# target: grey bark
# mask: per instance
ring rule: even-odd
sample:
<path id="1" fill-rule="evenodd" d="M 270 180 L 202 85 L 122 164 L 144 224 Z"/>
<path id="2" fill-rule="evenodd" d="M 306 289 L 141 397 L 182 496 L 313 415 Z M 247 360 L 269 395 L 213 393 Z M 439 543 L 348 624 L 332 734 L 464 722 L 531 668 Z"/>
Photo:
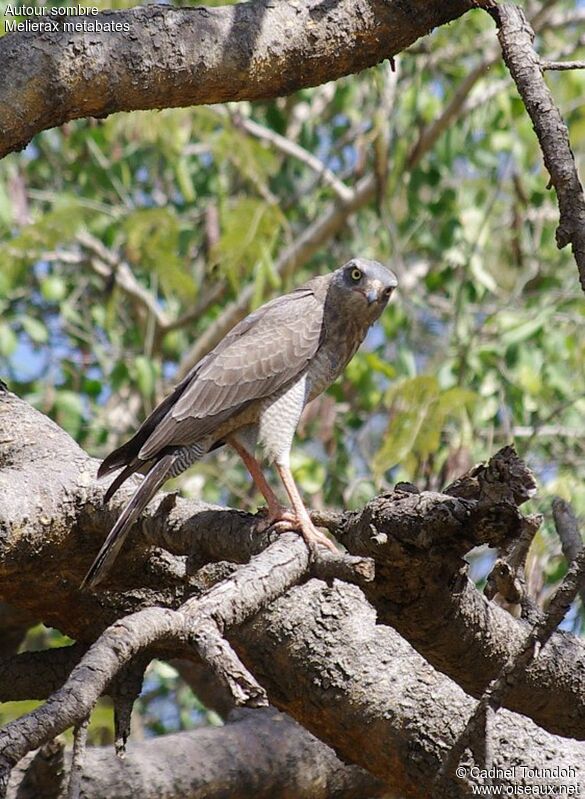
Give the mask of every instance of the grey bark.
<path id="1" fill-rule="evenodd" d="M 237 799 L 283 799 L 293 796 L 297 799 L 361 799 L 382 795 L 385 789 L 382 783 L 358 767 L 342 763 L 332 750 L 282 713 L 271 708 L 264 711 L 240 711 L 225 727 L 205 728 L 129 744 L 124 760 L 117 757 L 111 749 L 94 747 L 87 749 L 79 797 L 83 799 L 127 799 L 132 796 L 144 799 L 223 799 L 227 796 Z M 48 788 L 51 784 L 55 799 L 63 799 L 71 756 L 54 745 L 28 758 L 13 774 L 7 799 L 48 799 Z"/>
<path id="2" fill-rule="evenodd" d="M 266 687 L 273 700 L 322 739 L 334 746 L 339 755 L 360 763 L 382 778 L 402 797 L 434 797 L 434 781 L 442 761 L 459 736 L 476 703 L 448 678 L 436 671 L 391 628 L 377 623 L 376 614 L 359 589 L 337 581 L 330 587 L 314 579 L 305 586 L 292 589 L 237 633 L 233 640 L 239 652 Z M 496 768 L 539 768 L 548 763 L 568 770 L 566 776 L 547 781 L 554 786 L 573 783 L 582 785 L 585 778 L 585 744 L 548 734 L 527 719 L 506 711 L 499 711 L 490 734 Z M 450 780 L 447 796 L 468 798 L 471 794 L 468 780 Z"/>
<path id="3" fill-rule="evenodd" d="M 105 591 L 81 597 L 76 585 L 116 512 L 100 505 L 105 487 L 94 482 L 95 465 L 54 423 L 6 392 L 0 398 L 0 422 L 3 432 L 0 454 L 0 570 L 3 599 L 26 608 L 27 612 L 58 621 L 58 627 L 80 639 L 91 640 L 114 619 L 154 603 L 170 608 L 155 611 L 165 617 L 190 594 L 198 595 L 237 568 L 209 561 L 230 559 L 239 563 L 267 544 L 269 537 L 251 535 L 253 518 L 239 512 L 205 508 L 167 495 L 151 506 Z M 473 701 L 446 677 L 439 675 L 391 629 L 375 624 L 375 612 L 359 590 L 337 582 L 331 587 L 314 580 L 285 594 L 245 625 L 236 610 L 230 640 L 256 678 L 268 689 L 270 698 L 347 758 L 367 768 L 404 795 L 426 796 L 443 755 L 452 745 L 473 707 Z M 517 534 L 523 519 L 516 505 L 531 488 L 519 463 L 512 461 L 505 472 L 506 451 L 493 465 L 450 489 L 459 496 L 401 492 L 374 500 L 362 513 L 333 516 L 340 536 L 351 549 L 374 555 L 378 575 L 368 594 L 380 611 L 380 620 L 391 618 L 415 638 L 416 619 L 426 620 L 415 644 L 422 652 L 421 641 L 457 675 L 456 662 L 463 650 L 457 640 L 465 632 L 467 648 L 472 647 L 478 659 L 467 658 L 459 679 L 479 688 L 488 678 L 476 668 L 485 661 L 496 670 L 499 658 L 519 647 L 526 625 L 487 603 L 462 574 L 464 551 L 483 540 L 498 544 Z M 583 735 L 582 686 L 583 646 L 573 637 L 556 633 L 513 696 L 524 713 L 549 726 Z M 518 716 L 506 713 L 497 716 L 498 736 L 495 746 L 503 762 L 542 762 L 543 752 L 573 766 L 583 757 L 582 745 L 561 740 Z M 175 554 L 163 558 L 150 554 L 144 540 L 165 545 Z M 288 549 L 291 569 L 305 549 L 293 538 Z M 199 570 L 191 579 L 185 575 L 185 553 Z M 468 788 L 452 785 L 452 796 L 463 796 Z M 140 581 L 163 580 L 158 586 L 140 587 Z M 411 751 L 417 752 L 416 768 L 407 762 Z M 60 724 L 75 722 L 75 713 Z M 558 715 L 550 719 L 554 701 Z M 574 677 L 571 686 L 561 676 Z"/>
<path id="4" fill-rule="evenodd" d="M 325 0 L 318 2 L 273 3 L 268 0 L 259 0 L 222 7 L 171 8 L 153 4 L 124 11 L 105 11 L 97 16 L 64 20 L 56 31 L 10 33 L 0 40 L 0 157 L 25 146 L 36 133 L 78 117 L 105 117 L 113 112 L 271 98 L 357 72 L 396 54 L 435 27 L 460 16 L 468 9 L 468 3 L 459 0 L 437 3 L 390 0 Z M 87 32 L 67 30 L 67 24 L 85 21 L 91 27 Z M 96 27 L 114 23 L 128 27 L 113 33 Z"/>
<path id="5" fill-rule="evenodd" d="M 545 65 L 533 47 L 534 33 L 521 8 L 513 5 L 499 5 L 490 0 L 481 3 L 493 16 L 498 26 L 498 36 L 505 62 L 515 82 L 531 120 L 542 151 L 545 165 L 557 194 L 560 213 L 560 219 L 556 234 L 557 245 L 560 249 L 570 243 L 578 269 L 581 286 L 585 292 L 585 197 L 572 150 L 567 127 L 550 91 L 545 83 L 542 72 Z"/>

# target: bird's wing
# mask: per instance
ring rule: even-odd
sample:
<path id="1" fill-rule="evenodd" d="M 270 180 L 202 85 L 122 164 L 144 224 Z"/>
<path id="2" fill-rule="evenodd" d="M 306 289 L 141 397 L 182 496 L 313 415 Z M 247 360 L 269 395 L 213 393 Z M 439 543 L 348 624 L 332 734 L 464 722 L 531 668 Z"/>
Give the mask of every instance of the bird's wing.
<path id="1" fill-rule="evenodd" d="M 194 368 L 188 381 L 183 381 L 181 392 L 142 445 L 138 457 L 144 461 L 155 457 L 166 447 L 193 443 L 214 430 L 224 421 L 244 408 L 252 402 L 269 396 L 303 372 L 317 351 L 323 335 L 323 303 L 309 285 L 269 302 L 237 324 L 217 347 Z"/>

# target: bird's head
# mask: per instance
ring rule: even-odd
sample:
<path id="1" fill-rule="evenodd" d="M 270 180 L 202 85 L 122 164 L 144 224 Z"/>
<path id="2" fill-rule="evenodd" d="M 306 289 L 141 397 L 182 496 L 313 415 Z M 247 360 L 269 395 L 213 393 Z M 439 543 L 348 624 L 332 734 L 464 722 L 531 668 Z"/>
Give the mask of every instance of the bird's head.
<path id="1" fill-rule="evenodd" d="M 332 287 L 343 295 L 344 304 L 347 309 L 363 318 L 368 324 L 372 324 L 381 314 L 397 286 L 397 279 L 394 273 L 376 261 L 359 258 L 353 258 L 333 273 Z"/>

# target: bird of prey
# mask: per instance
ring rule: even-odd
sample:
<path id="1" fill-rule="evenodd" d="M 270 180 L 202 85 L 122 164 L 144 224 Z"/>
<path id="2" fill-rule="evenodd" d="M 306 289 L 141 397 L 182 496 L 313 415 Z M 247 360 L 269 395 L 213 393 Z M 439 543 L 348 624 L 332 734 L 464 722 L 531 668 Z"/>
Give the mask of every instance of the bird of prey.
<path id="1" fill-rule="evenodd" d="M 341 373 L 362 342 L 370 326 L 379 318 L 397 284 L 396 275 L 376 261 L 354 258 L 341 267 L 267 303 L 239 322 L 186 376 L 158 406 L 129 441 L 106 457 L 98 470 L 99 478 L 123 468 L 109 487 L 103 501 L 107 501 L 133 473 L 140 471 L 147 474 L 112 528 L 81 586 L 95 586 L 104 578 L 123 544 L 126 534 L 155 493 L 168 478 L 176 477 L 211 450 L 228 443 L 239 453 L 268 506 L 267 523 L 298 528 L 312 552 L 318 544 L 335 548 L 331 541 L 313 525 L 291 473 L 289 458 L 293 438 L 303 407 L 324 391 Z M 259 444 L 267 461 L 275 465 L 293 508 L 284 509 L 266 480 L 254 452 Z"/>

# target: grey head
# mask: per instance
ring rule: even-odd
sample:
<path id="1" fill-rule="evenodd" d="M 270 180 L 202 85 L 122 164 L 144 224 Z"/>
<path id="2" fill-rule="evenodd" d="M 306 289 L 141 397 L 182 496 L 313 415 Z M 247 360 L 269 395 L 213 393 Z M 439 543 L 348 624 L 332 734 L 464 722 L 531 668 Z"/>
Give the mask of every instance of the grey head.
<path id="1" fill-rule="evenodd" d="M 329 293 L 335 296 L 335 304 L 342 308 L 346 316 L 361 319 L 364 324 L 371 325 L 382 313 L 398 284 L 396 276 L 392 271 L 376 261 L 355 257 L 331 274 Z"/>

